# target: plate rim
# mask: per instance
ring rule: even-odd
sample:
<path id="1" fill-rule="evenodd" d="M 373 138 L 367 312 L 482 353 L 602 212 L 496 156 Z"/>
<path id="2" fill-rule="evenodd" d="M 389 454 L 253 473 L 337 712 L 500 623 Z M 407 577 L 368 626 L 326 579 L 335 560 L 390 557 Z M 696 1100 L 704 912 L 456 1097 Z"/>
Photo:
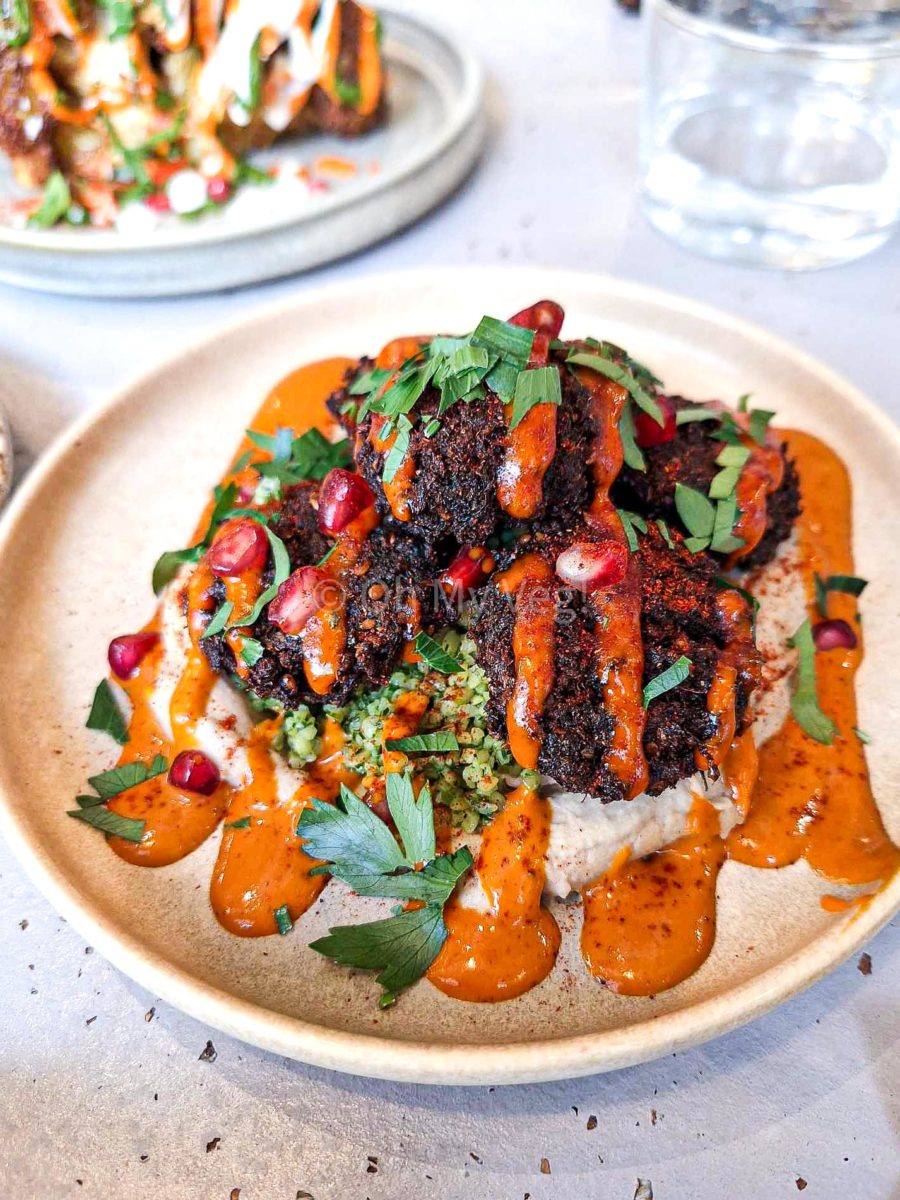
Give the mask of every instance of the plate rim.
<path id="1" fill-rule="evenodd" d="M 0 225 L 0 251 L 22 255 L 23 267 L 29 258 L 50 253 L 84 261 L 116 259 L 126 255 L 153 255 L 186 252 L 294 231 L 321 218 L 343 213 L 348 207 L 392 190 L 418 175 L 430 163 L 445 155 L 478 119 L 483 108 L 487 77 L 482 63 L 466 43 L 447 31 L 407 13 L 380 6 L 380 14 L 397 30 L 387 29 L 388 37 L 397 41 L 401 50 L 407 47 L 402 35 L 404 26 L 444 46 L 453 56 L 460 70 L 461 86 L 449 110 L 451 118 L 427 150 L 414 154 L 396 174 L 370 189 L 336 196 L 334 202 L 298 217 L 286 215 L 276 220 L 246 229 L 237 228 L 217 233 L 209 227 L 197 226 L 197 237 L 177 238 L 163 232 L 155 234 L 153 238 L 117 235 L 110 231 L 95 231 L 105 240 L 91 244 L 77 228 L 48 238 L 47 231 L 27 229 L 20 230 Z"/>
<path id="2" fill-rule="evenodd" d="M 79 891 L 40 843 L 34 844 L 20 825 L 6 791 L 13 791 L 0 765 L 0 830 L 26 874 L 63 917 L 111 963 L 150 992 L 205 1024 L 250 1044 L 312 1065 L 354 1074 L 403 1082 L 456 1085 L 515 1084 L 574 1078 L 629 1066 L 718 1037 L 749 1022 L 808 987 L 846 960 L 900 911 L 900 873 L 883 885 L 868 905 L 851 912 L 786 959 L 725 992 L 677 1010 L 604 1031 L 518 1042 L 448 1044 L 368 1035 L 332 1029 L 262 1007 L 202 981 L 143 946 Z M 190 356 L 198 356 L 231 333 L 305 307 L 364 291 L 435 283 L 435 270 L 419 268 L 367 275 L 270 302 L 216 326 L 155 365 L 134 375 L 108 398 L 81 415 L 43 453 L 0 517 L 0 559 L 37 494 L 81 437 L 137 391 Z M 848 397 L 877 427 L 900 458 L 900 431 L 888 415 L 854 384 L 810 354 L 762 327 L 711 305 L 658 288 L 597 273 L 537 267 L 438 267 L 441 278 L 466 280 L 470 287 L 477 274 L 542 281 L 542 286 L 620 296 L 679 311 L 729 330 L 777 352 Z"/>

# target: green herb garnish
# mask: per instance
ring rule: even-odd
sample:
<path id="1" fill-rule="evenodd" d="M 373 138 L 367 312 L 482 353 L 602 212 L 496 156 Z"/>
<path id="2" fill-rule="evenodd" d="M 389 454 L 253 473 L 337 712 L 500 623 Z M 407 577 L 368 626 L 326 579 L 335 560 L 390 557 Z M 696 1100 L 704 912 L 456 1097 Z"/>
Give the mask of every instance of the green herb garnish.
<path id="1" fill-rule="evenodd" d="M 137 845 L 141 842 L 146 826 L 146 821 L 122 816 L 100 805 L 68 811 L 67 815 L 85 823 L 109 836 L 115 836 Z"/>
<path id="2" fill-rule="evenodd" d="M 109 734 L 120 746 L 128 742 L 128 735 L 126 723 L 109 683 L 104 679 L 98 685 L 95 691 L 91 708 L 86 723 L 87 728 Z"/>
<path id="3" fill-rule="evenodd" d="M 242 639 L 242 644 L 240 654 L 243 661 L 251 668 L 263 657 L 264 649 L 261 643 L 255 639 L 247 637 Z"/>
<path id="4" fill-rule="evenodd" d="M 415 652 L 432 668 L 443 674 L 450 675 L 461 672 L 463 668 L 456 658 L 447 652 L 434 638 L 423 631 L 417 635 L 414 645 Z"/>
<path id="5" fill-rule="evenodd" d="M 715 521 L 715 507 L 711 501 L 698 490 L 676 482 L 675 493 L 675 504 L 679 517 L 693 539 L 705 540 L 707 546 L 711 540 Z"/>
<path id="6" fill-rule="evenodd" d="M 637 444 L 635 431 L 633 407 L 629 399 L 623 406 L 618 426 L 625 464 L 635 470 L 646 471 L 646 461 L 641 449 Z"/>
<path id="7" fill-rule="evenodd" d="M 629 549 L 633 553 L 638 550 L 638 542 L 637 531 L 645 535 L 648 531 L 648 527 L 644 518 L 637 514 L 623 509 L 616 509 L 617 513 L 620 519 Z"/>
<path id="8" fill-rule="evenodd" d="M 643 688 L 643 708 L 647 708 L 652 700 L 680 685 L 688 678 L 692 664 L 690 659 L 682 655 L 670 666 L 652 679 Z"/>
<path id="9" fill-rule="evenodd" d="M 361 372 L 350 385 L 348 391 L 351 396 L 361 395 L 368 396 L 377 391 L 390 380 L 392 372 L 384 368 L 374 368 L 367 371 Z"/>
<path id="10" fill-rule="evenodd" d="M 558 368 L 554 366 L 548 366 L 519 371 L 516 382 L 512 410 L 508 429 L 513 430 L 533 407 L 547 403 L 559 406 L 562 401 L 561 385 Z"/>
<path id="11" fill-rule="evenodd" d="M 707 492 L 711 500 L 720 500 L 728 498 L 735 490 L 742 470 L 750 456 L 751 452 L 746 446 L 726 444 L 716 457 L 715 463 L 722 468 L 714 477 Z"/>
<path id="12" fill-rule="evenodd" d="M 662 427 L 665 422 L 662 411 L 657 401 L 641 385 L 633 373 L 611 358 L 600 355 L 581 352 L 574 352 L 567 357 L 567 363 L 585 366 L 603 375 L 624 388 L 639 407 Z"/>
<path id="13" fill-rule="evenodd" d="M 832 744 L 836 731 L 835 723 L 822 710 L 819 704 L 817 694 L 815 666 L 816 649 L 810 620 L 808 616 L 787 644 L 798 651 L 798 660 L 795 689 L 791 699 L 791 709 L 795 719 L 806 734 L 818 742 L 828 745 Z"/>
<path id="14" fill-rule="evenodd" d="M 0 6 L 0 44 L 15 48 L 25 45 L 31 36 L 31 12 L 29 0 L 5 0 Z"/>
<path id="15" fill-rule="evenodd" d="M 109 18 L 107 31 L 110 42 L 120 39 L 131 33 L 135 26 L 135 7 L 132 0 L 98 0 L 99 5 L 105 10 Z"/>
<path id="16" fill-rule="evenodd" d="M 768 426 L 776 414 L 771 411 L 758 409 L 751 411 L 748 426 L 748 434 L 755 442 L 761 446 L 765 445 Z"/>
<path id="17" fill-rule="evenodd" d="M 675 493 L 675 505 L 681 520 L 691 536 L 683 543 L 692 554 L 707 549 L 727 555 L 745 544 L 731 533 L 737 514 L 736 498 L 733 491 L 728 497 L 713 504 L 710 499 L 695 489 L 676 482 Z"/>
<path id="18" fill-rule="evenodd" d="M 233 182 L 236 187 L 245 184 L 260 186 L 266 186 L 274 184 L 275 178 L 268 172 L 257 168 L 245 160 L 237 160 L 233 178 Z"/>
<path id="19" fill-rule="evenodd" d="M 226 822 L 222 828 L 238 830 L 249 828 L 251 823 L 249 815 L 231 822 Z"/>
<path id="20" fill-rule="evenodd" d="M 857 727 L 853 726 L 853 731 L 858 740 L 865 745 L 871 744 L 872 740 L 871 736 L 861 730 Z"/>
<path id="21" fill-rule="evenodd" d="M 676 413 L 676 425 L 679 426 L 690 423 L 708 421 L 720 421 L 721 417 L 720 413 L 714 410 L 700 406 L 679 409 Z"/>
<path id="22" fill-rule="evenodd" d="M 424 907 L 365 924 L 332 928 L 328 935 L 312 943 L 310 948 L 344 965 L 378 972 L 377 981 L 384 990 L 381 1005 L 392 1003 L 397 993 L 423 976 L 448 937 L 442 914 L 443 907 L 460 878 L 472 867 L 472 855 L 466 846 L 451 854 L 437 856 L 431 795 L 425 786 L 416 798 L 409 776 L 392 774 L 386 780 L 387 803 L 400 840 L 395 839 L 385 824 L 345 786 L 336 805 L 316 800 L 301 815 L 297 831 L 307 853 L 325 862 L 314 871 L 334 875 L 361 896 L 420 901 Z"/>
<path id="23" fill-rule="evenodd" d="M 272 551 L 275 571 L 272 582 L 258 597 L 250 613 L 245 617 L 238 618 L 230 627 L 249 627 L 255 624 L 261 615 L 264 609 L 275 597 L 282 584 L 286 581 L 291 573 L 290 560 L 284 542 L 265 525 L 263 525 Z"/>
<path id="24" fill-rule="evenodd" d="M 247 435 L 261 448 L 274 455 L 272 460 L 255 463 L 254 467 L 261 477 L 277 479 L 289 485 L 309 480 L 322 480 L 334 467 L 347 467 L 350 461 L 350 442 L 346 438 L 336 442 L 329 441 L 318 429 L 313 428 L 296 438 L 290 430 L 281 430 L 273 437 L 248 430 Z"/>
<path id="25" fill-rule="evenodd" d="M 233 602 L 229 601 L 225 601 L 220 607 L 207 625 L 200 637 L 200 641 L 215 636 L 224 631 L 231 616 L 234 608 Z"/>
<path id="26" fill-rule="evenodd" d="M 168 761 L 161 755 L 157 755 L 149 765 L 139 761 L 124 764 L 90 778 L 88 782 L 95 789 L 96 795 L 80 795 L 76 797 L 77 809 L 66 814 L 108 834 L 136 844 L 141 842 L 146 826 L 146 821 L 126 817 L 111 811 L 105 807 L 106 802 L 125 791 L 165 772 L 168 768 Z"/>
<path id="27" fill-rule="evenodd" d="M 123 764 L 88 779 L 88 783 L 98 794 L 98 803 L 105 802 L 124 791 L 166 772 L 169 764 L 163 755 L 156 755 L 149 765 L 139 761 Z"/>
<path id="28" fill-rule="evenodd" d="M 452 732 L 442 731 L 437 731 L 429 733 L 414 735 L 398 739 L 388 739 L 385 744 L 385 749 L 389 751 L 400 751 L 408 754 L 415 753 L 439 753 L 456 751 L 460 748 L 457 738 Z"/>
<path id="29" fill-rule="evenodd" d="M 287 905 L 283 905 L 273 910 L 273 914 L 279 934 L 283 936 L 291 932 L 293 928 L 293 922 Z"/>
<path id="30" fill-rule="evenodd" d="M 671 535 L 667 522 L 663 518 L 659 518 L 654 522 L 669 550 L 675 550 L 675 543 Z"/>
<path id="31" fill-rule="evenodd" d="M 362 91 L 359 83 L 343 79 L 339 74 L 334 77 L 334 89 L 341 105 L 355 109 L 359 107 L 362 97 Z"/>
<path id="32" fill-rule="evenodd" d="M 382 475 L 382 479 L 384 483 L 392 482 L 405 459 L 409 449 L 412 424 L 407 416 L 400 414 L 396 419 L 396 431 L 393 442 L 384 460 Z"/>
<path id="33" fill-rule="evenodd" d="M 485 348 L 501 358 L 513 364 L 519 371 L 524 370 L 527 365 L 534 342 L 534 331 L 488 316 L 483 316 L 471 337 L 473 345 Z"/>
<path id="34" fill-rule="evenodd" d="M 42 202 L 37 211 L 30 216 L 28 223 L 31 228 L 47 229 L 57 224 L 66 214 L 73 203 L 68 183 L 61 171 L 54 171 L 49 177 L 45 185 Z"/>
<path id="35" fill-rule="evenodd" d="M 830 575 L 824 579 L 817 572 L 814 579 L 817 609 L 823 618 L 827 618 L 828 593 L 834 591 L 859 597 L 868 585 L 868 581 L 858 577 L 843 575 Z"/>

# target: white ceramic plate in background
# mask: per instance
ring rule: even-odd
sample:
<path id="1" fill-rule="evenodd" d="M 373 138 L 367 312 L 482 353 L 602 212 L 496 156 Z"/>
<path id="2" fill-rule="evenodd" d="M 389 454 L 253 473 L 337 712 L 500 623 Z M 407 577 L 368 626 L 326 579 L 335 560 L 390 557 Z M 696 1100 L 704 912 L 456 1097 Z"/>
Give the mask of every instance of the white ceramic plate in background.
<path id="1" fill-rule="evenodd" d="M 445 199 L 467 175 L 478 157 L 484 136 L 484 75 L 479 63 L 457 41 L 407 16 L 382 10 L 385 32 L 384 53 L 389 73 L 389 116 L 384 126 L 356 140 L 320 135 L 282 142 L 266 154 L 252 156 L 255 163 L 291 159 L 308 164 L 322 155 L 337 155 L 358 164 L 358 174 L 327 193 L 304 196 L 300 188 L 245 187 L 232 204 L 192 222 L 169 217 L 161 228 L 141 234 L 88 229 L 15 230 L 0 225 L 0 280 L 28 288 L 95 297 L 148 297 L 206 292 L 254 283 L 322 265 L 371 245 L 408 225 Z M 14 192 L 8 164 L 0 160 L 0 195 Z"/>
<path id="2" fill-rule="evenodd" d="M 149 990 L 207 1023 L 254 1044 L 318 1065 L 382 1077 L 440 1083 L 509 1083 L 582 1075 L 646 1060 L 732 1029 L 805 987 L 859 948 L 900 906 L 900 877 L 855 916 L 828 914 L 818 901 L 829 888 L 801 862 L 781 871 L 760 871 L 729 861 L 720 875 L 718 936 L 711 958 L 689 981 L 655 998 L 616 997 L 589 978 L 579 960 L 573 909 L 563 916 L 564 950 L 549 980 L 516 1001 L 487 1007 L 451 1001 L 425 982 L 405 993 L 395 1008 L 380 1012 L 374 980 L 337 967 L 308 950 L 306 943 L 342 919 L 342 891 L 330 887 L 289 937 L 245 940 L 228 935 L 214 920 L 206 894 L 219 835 L 178 865 L 154 871 L 131 867 L 112 854 L 95 833 L 64 816 L 88 775 L 110 764 L 116 747 L 83 727 L 93 688 L 104 672 L 108 638 L 143 624 L 153 607 L 149 572 L 160 550 L 182 544 L 264 393 L 282 376 L 302 362 L 337 354 L 361 354 L 406 331 L 470 329 L 484 312 L 504 316 L 545 295 L 565 304 L 569 336 L 593 334 L 626 346 L 677 391 L 700 398 L 753 393 L 756 403 L 778 411 L 780 422 L 817 432 L 842 452 L 854 480 L 857 567 L 872 582 L 864 600 L 867 656 L 859 675 L 860 724 L 874 737 L 869 754 L 875 793 L 895 841 L 900 835 L 900 687 L 882 667 L 900 642 L 899 573 L 892 537 L 900 522 L 900 436 L 892 424 L 847 382 L 758 328 L 674 296 L 603 278 L 545 271 L 488 269 L 405 273 L 322 290 L 232 326 L 143 378 L 74 428 L 33 472 L 0 525 L 0 593 L 3 597 L 3 715 L 0 721 L 0 827 L 33 879 L 60 911 L 98 950 Z"/>

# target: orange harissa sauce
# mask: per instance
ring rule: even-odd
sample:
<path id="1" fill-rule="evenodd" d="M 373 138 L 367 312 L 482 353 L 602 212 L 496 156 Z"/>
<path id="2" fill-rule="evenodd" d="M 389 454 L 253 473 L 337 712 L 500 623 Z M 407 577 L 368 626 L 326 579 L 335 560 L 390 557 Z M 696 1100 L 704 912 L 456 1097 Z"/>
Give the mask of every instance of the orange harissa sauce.
<path id="1" fill-rule="evenodd" d="M 311 798 L 334 801 L 341 785 L 356 778 L 342 769 L 342 732 L 336 722 L 326 721 L 319 758 L 308 770 L 306 781 L 285 801 L 278 798 L 275 775 L 276 758 L 270 746 L 280 724 L 278 720 L 261 722 L 251 733 L 248 754 L 252 775 L 251 783 L 233 792 L 210 890 L 211 905 L 220 923 L 232 933 L 242 936 L 264 936 L 278 932 L 274 911 L 285 905 L 293 922 L 309 908 L 326 883 L 329 876 L 310 874 L 317 863 L 303 849 L 295 831 L 302 811 L 310 806 Z"/>
<path id="2" fill-rule="evenodd" d="M 266 747 L 274 723 L 266 722 L 256 728 L 248 750 L 252 778 L 244 788 L 232 788 L 223 782 L 210 797 L 175 789 L 163 774 L 120 794 L 108 803 L 111 810 L 147 823 L 139 845 L 114 837 L 108 839 L 114 851 L 129 862 L 147 866 L 165 866 L 191 853 L 211 834 L 227 812 L 230 822 L 253 812 L 249 829 L 226 830 L 214 885 L 214 906 L 225 926 L 244 933 L 272 932 L 272 911 L 265 911 L 265 890 L 283 896 L 274 907 L 287 903 L 293 917 L 302 911 L 304 896 L 309 903 L 322 884 L 301 882 L 304 854 L 293 832 L 304 798 L 305 784 L 287 805 L 278 803 L 273 766 Z M 139 760 L 148 763 L 159 753 L 171 761 L 180 751 L 194 747 L 196 722 L 204 714 L 216 679 L 198 642 L 211 606 L 207 593 L 214 577 L 201 560 L 186 589 L 191 646 L 182 675 L 176 684 L 169 709 L 174 737 L 167 739 L 155 718 L 151 703 L 163 657 L 161 642 L 145 657 L 134 676 L 122 684 L 132 707 L 128 739 L 118 763 Z M 252 429 L 268 435 L 285 425 L 299 433 L 313 425 L 327 428 L 330 422 L 324 400 L 339 386 L 352 359 L 331 359 L 299 369 L 276 385 L 253 420 Z M 238 614 L 252 606 L 260 584 L 258 572 L 249 572 L 247 577 L 226 581 L 226 591 Z M 254 485 L 255 473 L 247 467 L 237 475 L 229 472 L 221 482 Z M 210 501 L 197 527 L 193 541 L 204 534 L 213 507 Z M 265 456 L 246 438 L 236 452 L 236 459 L 251 448 L 257 458 Z M 330 791 L 319 772 L 316 780 L 320 793 Z M 278 890 L 276 883 L 290 875 L 293 883 Z M 158 631 L 161 619 L 158 613 L 147 628 Z M 237 837 L 242 837 L 242 851 L 231 851 Z M 228 636 L 236 646 L 241 633 L 237 629 Z M 242 891 L 248 893 L 243 902 L 234 901 Z M 262 897 L 254 910 L 253 894 Z M 326 750 L 326 760 L 333 762 L 333 752 Z M 257 869 L 265 861 L 266 872 Z"/>
<path id="3" fill-rule="evenodd" d="M 597 662 L 603 685 L 604 707 L 614 720 L 614 730 L 605 765 L 623 783 L 625 798 L 632 798 L 644 791 L 648 780 L 648 769 L 643 750 L 645 715 L 643 704 L 643 641 L 640 627 L 641 601 L 639 571 L 633 556 L 629 555 L 628 573 L 622 583 L 593 593 L 590 599 L 596 615 Z M 623 449 L 618 425 L 628 396 L 624 388 L 587 368 L 581 366 L 577 372 L 579 379 L 590 390 L 597 433 L 592 454 L 595 496 L 586 519 L 599 536 L 627 547 L 627 538 L 609 492 L 623 464 Z"/>
<path id="4" fill-rule="evenodd" d="M 522 785 L 508 796 L 504 807 L 484 832 L 475 868 L 486 902 L 486 912 L 463 907 L 457 894 L 450 899 L 443 913 L 449 936 L 426 976 L 443 993 L 458 999 L 479 1002 L 495 1002 L 519 996 L 545 979 L 554 965 L 560 942 L 558 925 L 541 903 L 545 877 L 544 861 L 550 833 L 550 810 L 547 800 Z"/>
<path id="5" fill-rule="evenodd" d="M 838 730 L 831 746 L 809 739 L 792 716 L 761 749 L 759 782 L 749 818 L 729 838 L 729 853 L 735 860 L 758 867 L 780 867 L 804 858 L 812 868 L 832 881 L 850 885 L 867 884 L 890 878 L 900 863 L 900 853 L 889 839 L 872 796 L 862 743 L 853 731 L 857 723 L 854 677 L 862 658 L 862 629 L 856 620 L 856 601 L 851 595 L 829 593 L 829 616 L 847 620 L 860 638 L 856 649 L 821 652 L 816 655 L 817 692 L 822 709 L 834 720 Z M 816 620 L 813 591 L 814 575 L 852 574 L 850 481 L 843 463 L 828 447 L 810 435 L 798 432 L 783 432 L 800 474 L 803 512 L 797 524 L 800 560 L 809 595 L 811 619 Z"/>
<path id="6" fill-rule="evenodd" d="M 513 648 L 516 675 L 512 694 L 507 707 L 507 729 L 511 752 L 521 767 L 536 769 L 540 748 L 540 717 L 554 682 L 554 630 L 557 612 L 557 597 L 552 567 L 537 554 L 531 553 L 523 556 L 494 579 L 500 591 L 515 598 L 515 616 L 513 634 Z"/>
<path id="7" fill-rule="evenodd" d="M 691 812 L 689 832 L 668 847 L 652 855 L 613 867 L 583 891 L 584 919 L 581 938 L 582 952 L 588 970 L 614 992 L 635 995 L 649 995 L 673 986 L 692 974 L 710 954 L 715 936 L 716 880 L 725 856 L 717 811 L 698 795 Z"/>
<path id="8" fill-rule="evenodd" d="M 583 891 L 585 915 L 581 946 L 589 970 L 615 991 L 643 996 L 659 992 L 690 976 L 709 955 L 715 935 L 715 878 L 727 857 L 757 867 L 782 867 L 803 858 L 824 878 L 847 885 L 871 884 L 889 879 L 900 865 L 900 851 L 890 842 L 872 796 L 862 745 L 853 731 L 856 721 L 854 678 L 862 656 L 861 643 L 855 650 L 822 652 L 816 655 L 817 689 L 821 707 L 835 721 L 838 732 L 830 747 L 807 737 L 792 715 L 756 755 L 750 733 L 738 738 L 723 764 L 723 774 L 739 807 L 749 814 L 744 824 L 737 826 L 723 844 L 708 805 L 695 804 L 691 832 L 671 846 L 640 860 L 617 864 Z M 852 574 L 850 481 L 840 458 L 809 434 L 781 431 L 800 475 L 803 511 L 797 523 L 800 565 L 809 593 L 811 618 L 815 619 L 813 589 L 814 574 Z M 831 592 L 828 615 L 849 620 L 858 631 L 854 598 Z M 835 913 L 867 901 L 824 897 L 823 907 Z M 726 665 L 713 690 L 727 692 Z"/>

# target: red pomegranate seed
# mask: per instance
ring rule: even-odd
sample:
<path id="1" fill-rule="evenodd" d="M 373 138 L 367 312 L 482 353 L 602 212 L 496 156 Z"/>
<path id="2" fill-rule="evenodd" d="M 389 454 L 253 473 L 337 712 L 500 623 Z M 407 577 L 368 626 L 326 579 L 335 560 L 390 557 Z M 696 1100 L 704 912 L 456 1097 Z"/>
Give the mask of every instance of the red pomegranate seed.
<path id="1" fill-rule="evenodd" d="M 440 576 L 440 583 L 449 595 L 457 595 L 464 598 L 470 591 L 484 586 L 495 564 L 493 557 L 485 547 L 463 547 Z"/>
<path id="2" fill-rule="evenodd" d="M 214 573 L 223 577 L 234 577 L 264 565 L 268 550 L 268 539 L 262 526 L 256 521 L 246 519 L 225 526 L 216 536 L 207 554 L 207 563 Z"/>
<path id="3" fill-rule="evenodd" d="M 168 781 L 174 787 L 204 795 L 211 795 L 216 789 L 220 781 L 220 773 L 216 764 L 200 750 L 186 750 L 179 753 L 173 761 L 168 772 Z"/>
<path id="4" fill-rule="evenodd" d="M 855 632 L 847 621 L 840 619 L 830 619 L 817 622 L 813 628 L 813 638 L 818 651 L 827 651 L 835 649 L 852 649 L 856 647 L 858 640 Z"/>
<path id="5" fill-rule="evenodd" d="M 285 634 L 295 635 L 300 633 L 314 614 L 322 607 L 326 599 L 326 589 L 334 585 L 327 574 L 318 568 L 310 566 L 297 569 L 281 586 L 268 608 L 268 619 Z"/>
<path id="6" fill-rule="evenodd" d="M 621 583 L 626 576 L 628 557 L 626 547 L 610 539 L 602 542 L 582 542 L 576 543 L 560 554 L 556 563 L 556 574 L 563 583 L 588 593 Z"/>
<path id="7" fill-rule="evenodd" d="M 228 200 L 231 194 L 231 185 L 224 177 L 219 176 L 208 179 L 207 188 L 207 193 L 210 201 L 217 204 L 221 204 Z"/>
<path id="8" fill-rule="evenodd" d="M 547 365 L 549 360 L 550 346 L 551 339 L 550 334 L 541 331 L 537 331 L 534 336 L 532 347 L 528 363 L 529 368 L 543 367 Z"/>
<path id="9" fill-rule="evenodd" d="M 160 191 L 147 196 L 144 201 L 145 206 L 158 213 L 166 213 L 171 211 L 171 205 L 168 197 L 165 192 Z"/>
<path id="10" fill-rule="evenodd" d="M 114 638 L 110 643 L 108 649 L 108 661 L 112 670 L 117 677 L 124 680 L 132 676 L 145 656 L 159 642 L 160 636 L 157 632 L 140 632 L 142 633 L 124 635 Z"/>
<path id="11" fill-rule="evenodd" d="M 341 468 L 333 468 L 323 480 L 319 496 L 318 523 L 320 531 L 333 536 L 338 534 L 348 526 L 360 513 L 374 505 L 375 497 L 370 487 L 360 475 Z"/>
<path id="12" fill-rule="evenodd" d="M 665 422 L 661 425 L 651 416 L 643 410 L 636 412 L 634 421 L 636 441 L 641 448 L 648 448 L 670 442 L 676 436 L 677 428 L 675 407 L 667 397 L 660 396 L 656 397 Z"/>
<path id="13" fill-rule="evenodd" d="M 565 314 L 563 308 L 555 302 L 550 300 L 542 300 L 529 307 L 520 311 L 509 319 L 510 324 L 540 332 L 545 333 L 551 338 L 558 338 L 564 321 Z"/>

